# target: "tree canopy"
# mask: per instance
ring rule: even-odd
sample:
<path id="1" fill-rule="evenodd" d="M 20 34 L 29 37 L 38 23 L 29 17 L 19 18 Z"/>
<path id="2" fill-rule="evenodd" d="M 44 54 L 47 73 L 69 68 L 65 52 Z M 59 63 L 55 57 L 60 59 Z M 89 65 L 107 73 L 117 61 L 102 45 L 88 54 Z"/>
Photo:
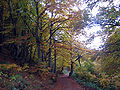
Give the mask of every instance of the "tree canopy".
<path id="1" fill-rule="evenodd" d="M 119 88 L 114 81 L 115 80 L 119 82 L 120 70 L 120 5 L 115 5 L 113 0 L 81 0 L 2 0 L 0 3 L 0 75 L 4 78 L 11 78 L 11 80 L 15 80 L 15 77 L 12 77 L 12 72 L 18 71 L 25 71 L 23 72 L 38 74 L 42 79 L 42 77 L 46 78 L 51 76 L 52 80 L 56 75 L 61 73 L 65 73 L 65 69 L 68 72 L 70 77 L 73 77 L 79 82 L 100 90 L 113 90 L 114 86 Z M 91 23 L 98 24 L 103 30 L 99 32 L 99 36 L 104 37 L 104 44 L 101 50 L 92 50 L 88 48 L 81 40 L 77 40 L 77 35 L 84 35 L 89 32 L 85 32 L 85 27 L 91 26 Z M 105 7 L 103 6 L 99 7 L 99 11 L 94 18 L 90 13 L 93 8 L 103 2 L 108 2 L 109 4 Z M 98 37 L 94 34 L 88 36 L 88 40 L 87 43 L 91 42 L 91 39 Z M 84 2 L 89 6 L 84 9 L 81 8 Z M 5 70 L 9 73 L 7 77 L 2 73 L 6 73 Z"/>

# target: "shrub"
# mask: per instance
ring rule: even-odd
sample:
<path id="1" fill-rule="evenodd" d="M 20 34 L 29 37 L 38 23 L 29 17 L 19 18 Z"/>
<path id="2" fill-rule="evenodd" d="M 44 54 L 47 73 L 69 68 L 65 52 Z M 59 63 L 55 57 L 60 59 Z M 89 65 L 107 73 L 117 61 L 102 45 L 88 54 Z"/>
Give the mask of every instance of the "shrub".
<path id="1" fill-rule="evenodd" d="M 109 76 L 104 73 L 100 73 L 98 76 L 100 77 L 98 77 L 95 75 L 90 73 L 90 72 L 85 71 L 81 72 L 83 71 L 78 72 L 78 71 L 74 73 L 73 73 L 72 77 L 75 78 L 75 79 L 78 83 L 83 84 L 90 87 L 95 88 L 98 90 L 115 90 L 115 86 L 111 83 L 111 80 Z"/>

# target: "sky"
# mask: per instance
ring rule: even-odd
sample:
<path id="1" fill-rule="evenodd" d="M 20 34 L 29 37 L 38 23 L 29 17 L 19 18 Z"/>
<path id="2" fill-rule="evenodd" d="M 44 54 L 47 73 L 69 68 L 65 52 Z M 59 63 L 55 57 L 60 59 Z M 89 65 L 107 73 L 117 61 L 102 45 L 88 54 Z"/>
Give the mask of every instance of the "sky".
<path id="1" fill-rule="evenodd" d="M 100 48 L 99 47 L 105 43 L 101 41 L 103 40 L 102 39 L 99 35 L 98 37 L 96 33 L 98 32 L 96 31 L 100 31 L 103 29 L 98 25 L 93 25 L 93 27 L 89 28 L 87 28 L 83 29 L 87 32 L 87 36 L 91 36 L 89 35 L 94 33 L 95 37 L 93 41 L 92 40 L 91 44 L 87 44 L 86 46 L 87 48 L 100 50 Z M 100 7 L 94 7 L 91 12 L 93 16 L 97 16 L 96 15 L 99 11 L 98 12 L 99 8 Z M 78 36 L 77 40 L 83 41 L 87 41 L 85 40 L 89 39 L 83 36 Z M 103 2 L 105 3 L 99 3 L 99 6 L 103 6 L 105 7 L 110 4 L 107 2 Z M 116 5 L 120 4 L 120 1 L 118 0 L 113 0 L 115 5 Z M 85 4 L 84 3 L 82 8 L 84 9 L 87 5 Z M 77 8 L 75 7 L 73 8 L 77 10 Z"/>
<path id="2" fill-rule="evenodd" d="M 77 40 L 79 40 L 83 42 L 86 41 L 92 33 L 93 34 L 95 35 L 95 37 L 91 43 L 86 45 L 86 47 L 91 49 L 100 49 L 99 47 L 105 43 L 102 42 L 102 38 L 101 37 L 97 35 L 97 31 L 101 31 L 102 30 L 101 27 L 99 25 L 94 25 L 93 27 L 90 28 L 88 27 L 88 28 L 83 29 L 88 33 L 86 33 L 86 36 L 80 35 L 77 36 Z M 86 37 L 87 36 L 87 37 Z"/>

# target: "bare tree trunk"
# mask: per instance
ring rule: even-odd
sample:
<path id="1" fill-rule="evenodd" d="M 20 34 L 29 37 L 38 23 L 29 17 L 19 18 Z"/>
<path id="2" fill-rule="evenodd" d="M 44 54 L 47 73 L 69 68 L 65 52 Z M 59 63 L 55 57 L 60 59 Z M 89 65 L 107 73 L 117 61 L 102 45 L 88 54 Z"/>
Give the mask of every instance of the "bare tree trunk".
<path id="1" fill-rule="evenodd" d="M 73 65 L 72 56 L 73 58 L 72 51 L 72 40 L 71 42 L 70 45 L 71 43 L 70 47 L 71 53 L 70 52 L 71 58 L 71 70 L 69 74 L 69 76 L 71 76 L 73 72 Z"/>
<path id="2" fill-rule="evenodd" d="M 3 12 L 4 8 L 1 4 L 0 9 L 0 23 L 1 31 L 5 30 L 3 28 L 3 24 L 2 26 L 3 22 Z M 4 35 L 1 33 L 0 34 L 0 43 L 1 45 L 3 43 L 4 39 Z M 0 45 L 0 53 L 2 50 L 2 46 Z"/>
<path id="3" fill-rule="evenodd" d="M 40 49 L 40 42 L 38 34 L 39 26 L 39 13 L 38 6 L 38 2 L 37 2 L 34 0 L 36 4 L 36 8 L 37 18 L 37 24 L 35 32 L 36 30 L 36 41 L 37 45 L 38 57 L 38 63 L 40 63 L 41 56 Z"/>
<path id="4" fill-rule="evenodd" d="M 42 49 L 41 53 L 42 51 L 42 62 L 46 61 L 44 59 L 44 51 Z"/>
<path id="5" fill-rule="evenodd" d="M 16 28 L 17 18 L 13 19 L 12 10 L 10 2 L 12 1 L 8 0 L 8 5 L 10 13 L 10 18 L 14 27 L 12 30 L 13 31 L 13 35 L 16 36 Z"/>
<path id="6" fill-rule="evenodd" d="M 48 65 L 51 69 L 51 59 L 52 49 L 51 45 L 52 47 L 52 29 L 53 25 L 51 21 L 50 28 L 50 37 L 49 50 L 49 65 Z M 53 12 L 51 12 L 52 16 L 51 14 L 51 19 L 53 16 Z"/>
<path id="7" fill-rule="evenodd" d="M 70 70 L 69 76 L 71 76 L 73 72 L 73 62 L 71 60 L 71 72 Z"/>
<path id="8" fill-rule="evenodd" d="M 55 43 L 54 50 L 54 61 L 53 72 L 56 73 L 56 42 L 54 38 L 54 45 Z"/>
<path id="9" fill-rule="evenodd" d="M 51 59 L 52 47 L 51 48 L 52 44 L 52 37 L 50 37 L 50 41 L 49 46 L 49 67 L 51 67 Z M 52 29 L 50 29 L 50 36 L 52 35 Z"/>

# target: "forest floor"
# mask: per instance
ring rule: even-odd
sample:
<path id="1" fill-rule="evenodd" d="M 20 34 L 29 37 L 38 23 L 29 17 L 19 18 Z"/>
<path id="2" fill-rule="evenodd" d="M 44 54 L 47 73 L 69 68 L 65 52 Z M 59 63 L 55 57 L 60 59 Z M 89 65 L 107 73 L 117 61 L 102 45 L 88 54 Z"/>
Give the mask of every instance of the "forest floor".
<path id="1" fill-rule="evenodd" d="M 83 85 L 78 84 L 73 78 L 71 78 L 67 75 L 61 75 L 57 78 L 57 82 L 54 84 L 54 88 L 50 89 L 51 90 L 97 90 Z"/>
<path id="2" fill-rule="evenodd" d="M 14 70 L 3 70 L 1 71 L 0 72 L 0 90 L 95 90 L 95 89 L 82 85 L 81 85 L 74 80 L 74 79 L 69 77 L 68 75 L 69 75 L 68 73 L 64 75 L 64 74 L 58 76 L 56 82 L 54 82 L 48 77 L 44 79 L 43 79 L 38 75 L 34 74 L 30 74 L 30 73 L 24 71 L 22 72 L 18 72 Z M 1 64 L 2 62 L 7 60 L 7 63 L 9 60 L 9 63 L 15 63 L 11 58 L 7 56 L 3 57 L 3 56 L 0 52 L 0 60 Z"/>

